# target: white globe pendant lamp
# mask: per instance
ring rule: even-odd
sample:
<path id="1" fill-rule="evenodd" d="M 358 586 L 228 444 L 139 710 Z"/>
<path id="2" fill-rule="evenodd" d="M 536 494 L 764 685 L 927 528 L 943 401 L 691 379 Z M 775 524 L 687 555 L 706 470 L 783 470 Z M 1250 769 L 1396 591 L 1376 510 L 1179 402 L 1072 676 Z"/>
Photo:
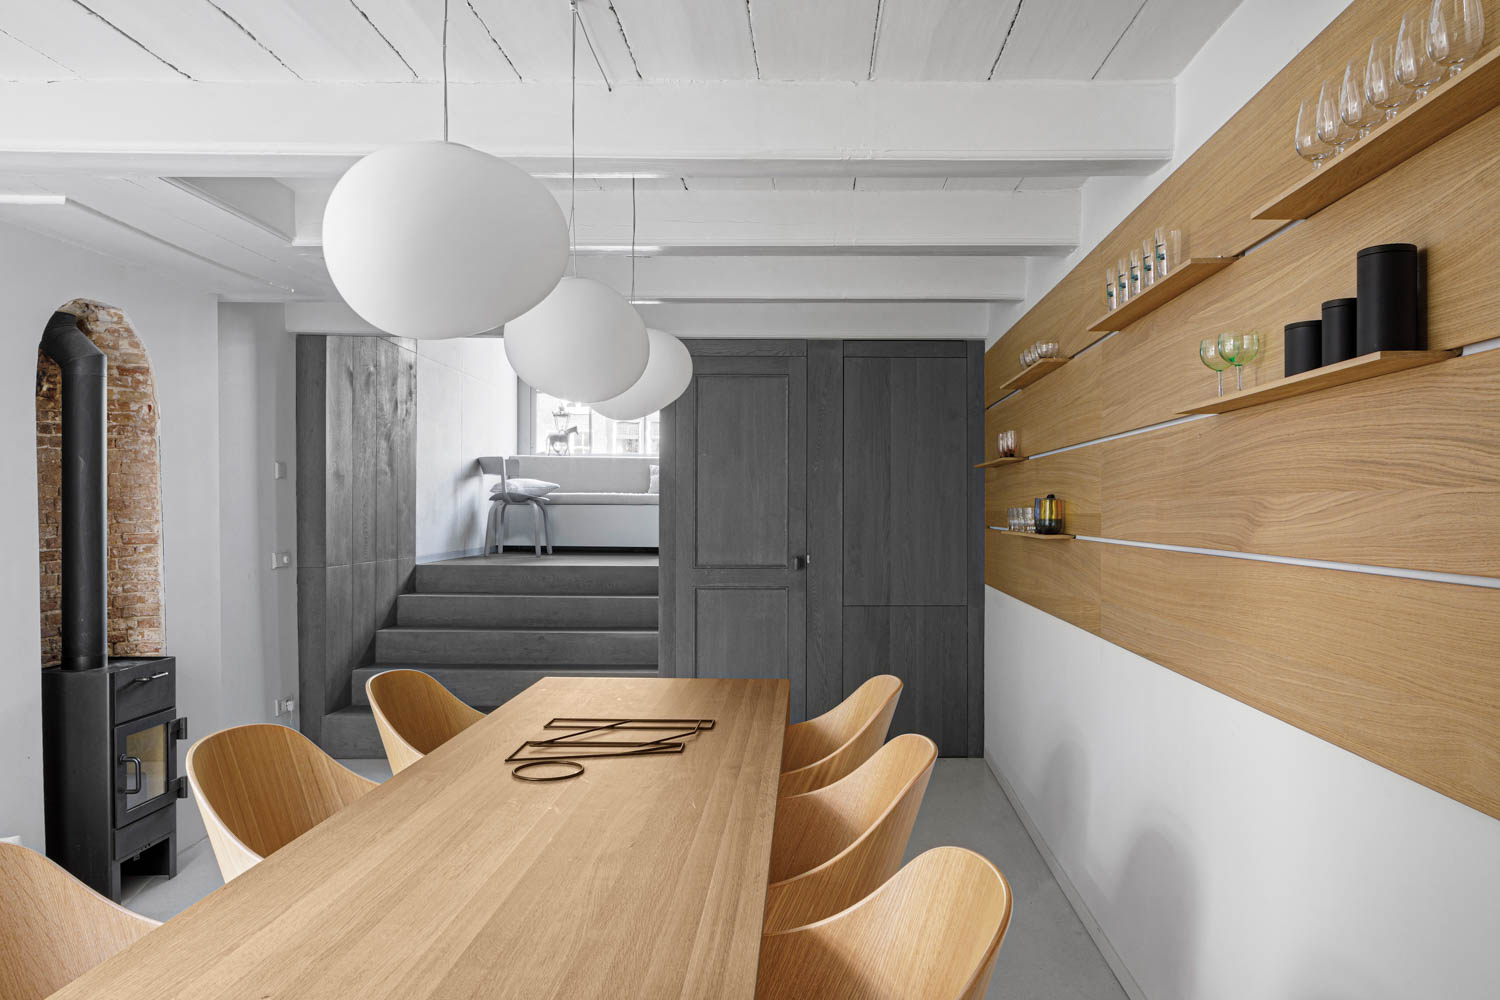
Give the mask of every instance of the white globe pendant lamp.
<path id="1" fill-rule="evenodd" d="M 568 401 L 590 404 L 618 396 L 633 386 L 646 370 L 650 349 L 645 326 L 636 310 L 616 291 L 593 279 L 567 275 L 539 305 L 504 326 L 504 344 L 508 360 L 519 378 L 539 391 Z"/>
<path id="2" fill-rule="evenodd" d="M 387 147 L 362 158 L 338 181 L 325 207 L 323 233 L 324 256 L 332 281 L 348 305 L 372 326 L 393 335 L 418 339 L 465 337 L 495 329 L 536 305 L 552 290 L 568 264 L 567 226 L 558 204 L 542 183 L 508 162 L 458 143 L 430 141 Z"/>
<path id="3" fill-rule="evenodd" d="M 654 328 L 648 328 L 649 354 L 646 369 L 634 385 L 616 397 L 593 404 L 594 411 L 614 420 L 637 420 L 661 409 L 677 399 L 687 388 L 694 372 L 691 354 L 678 338 Z"/>
<path id="4" fill-rule="evenodd" d="M 367 322 L 388 334 L 417 339 L 464 337 L 493 330 L 533 307 L 550 292 L 567 267 L 568 231 L 559 206 L 543 184 L 513 165 L 488 154 L 448 140 L 447 26 L 449 2 L 443 0 L 442 41 L 443 97 L 443 141 L 414 142 L 381 149 L 358 160 L 336 183 L 323 213 L 323 253 L 331 279 L 346 303 Z"/>

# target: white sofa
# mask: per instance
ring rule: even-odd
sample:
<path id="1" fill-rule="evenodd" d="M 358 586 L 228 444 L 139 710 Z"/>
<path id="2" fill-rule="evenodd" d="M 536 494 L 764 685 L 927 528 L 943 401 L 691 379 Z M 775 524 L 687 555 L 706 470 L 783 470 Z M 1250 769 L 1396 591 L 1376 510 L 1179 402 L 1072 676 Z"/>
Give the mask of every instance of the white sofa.
<path id="1" fill-rule="evenodd" d="M 550 543 L 555 547 L 588 548 L 659 548 L 658 494 L 649 492 L 650 468 L 661 463 L 657 456 L 522 455 L 508 458 L 489 456 L 478 459 L 482 473 L 495 478 L 486 482 L 487 489 L 499 482 L 503 470 L 512 478 L 529 478 L 558 483 L 561 489 L 548 495 L 547 517 Z M 506 519 L 503 544 L 525 547 L 533 545 L 533 520 L 528 510 L 514 510 Z"/>

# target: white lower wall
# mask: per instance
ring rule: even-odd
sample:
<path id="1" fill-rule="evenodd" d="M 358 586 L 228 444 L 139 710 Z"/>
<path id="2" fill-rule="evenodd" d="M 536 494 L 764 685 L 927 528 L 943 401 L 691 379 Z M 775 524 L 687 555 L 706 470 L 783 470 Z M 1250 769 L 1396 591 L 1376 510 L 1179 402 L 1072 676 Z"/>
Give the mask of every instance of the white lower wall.
<path id="1" fill-rule="evenodd" d="M 516 379 L 499 338 L 469 338 L 450 341 L 417 341 L 416 555 L 419 562 L 479 553 L 482 547 L 487 506 L 487 487 L 475 461 L 482 455 L 513 455 L 517 449 Z"/>
<path id="2" fill-rule="evenodd" d="M 1500 822 L 1001 593 L 986 589 L 986 757 L 1006 781 L 1146 998 L 1232 1000 L 1409 1000 L 1420 997 L 1484 1000 L 1500 995 Z"/>
<path id="3" fill-rule="evenodd" d="M 218 468 L 221 503 L 220 559 L 222 568 L 223 724 L 232 725 L 272 719 L 274 699 L 294 696 L 298 690 L 295 489 L 295 337 L 285 331 L 283 308 L 280 304 L 226 304 L 219 306 L 219 382 L 220 450 Z M 292 565 L 272 568 L 273 552 L 291 553 Z M 277 461 L 284 465 L 285 478 L 275 479 L 273 469 Z M 276 721 L 294 725 L 294 714 L 277 717 Z"/>
<path id="4" fill-rule="evenodd" d="M 75 298 L 90 298 L 121 308 L 147 351 L 153 370 L 160 416 L 166 648 L 178 658 L 178 708 L 190 718 L 190 732 L 200 735 L 218 727 L 221 719 L 220 520 L 217 304 L 212 296 L 189 291 L 120 261 L 16 228 L 0 225 L 0 424 L 0 467 L 8 471 L 9 488 L 0 496 L 0 550 L 8 556 L 0 566 L 0 633 L 7 637 L 6 654 L 0 662 L 0 804 L 0 836 L 19 834 L 29 847 L 43 847 L 40 665 L 34 382 L 38 342 L 46 322 L 57 307 Z M 178 804 L 179 828 L 186 844 L 204 833 L 195 807 L 187 799 Z"/>

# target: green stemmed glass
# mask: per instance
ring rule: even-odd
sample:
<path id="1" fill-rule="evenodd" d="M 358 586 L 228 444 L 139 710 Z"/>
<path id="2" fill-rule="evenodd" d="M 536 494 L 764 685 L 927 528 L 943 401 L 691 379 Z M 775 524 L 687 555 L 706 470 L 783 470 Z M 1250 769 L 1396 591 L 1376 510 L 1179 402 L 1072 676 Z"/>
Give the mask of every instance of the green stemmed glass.
<path id="1" fill-rule="evenodd" d="M 1229 363 L 1218 352 L 1218 338 L 1207 338 L 1200 341 L 1199 357 L 1204 365 L 1218 374 L 1218 394 L 1221 398 L 1223 394 L 1223 382 L 1222 375 L 1224 370 L 1229 367 Z"/>
<path id="2" fill-rule="evenodd" d="M 1236 377 L 1237 390 L 1243 390 L 1243 367 L 1257 356 L 1260 348 L 1260 340 L 1258 332 L 1227 332 L 1219 335 L 1217 342 L 1217 351 L 1224 360 L 1236 367 Z"/>

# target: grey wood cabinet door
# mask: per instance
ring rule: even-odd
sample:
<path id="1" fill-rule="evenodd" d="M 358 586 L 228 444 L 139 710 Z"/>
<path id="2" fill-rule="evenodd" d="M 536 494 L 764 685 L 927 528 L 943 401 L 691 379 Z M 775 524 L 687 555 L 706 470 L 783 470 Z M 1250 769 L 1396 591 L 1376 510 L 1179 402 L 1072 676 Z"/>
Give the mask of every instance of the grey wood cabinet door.
<path id="1" fill-rule="evenodd" d="M 791 717 L 803 718 L 805 705 L 807 579 L 807 422 L 806 357 L 799 356 L 695 357 L 695 376 L 687 392 L 675 403 L 671 517 L 673 560 L 673 668 L 678 676 L 721 677 L 786 677 L 791 681 Z"/>

